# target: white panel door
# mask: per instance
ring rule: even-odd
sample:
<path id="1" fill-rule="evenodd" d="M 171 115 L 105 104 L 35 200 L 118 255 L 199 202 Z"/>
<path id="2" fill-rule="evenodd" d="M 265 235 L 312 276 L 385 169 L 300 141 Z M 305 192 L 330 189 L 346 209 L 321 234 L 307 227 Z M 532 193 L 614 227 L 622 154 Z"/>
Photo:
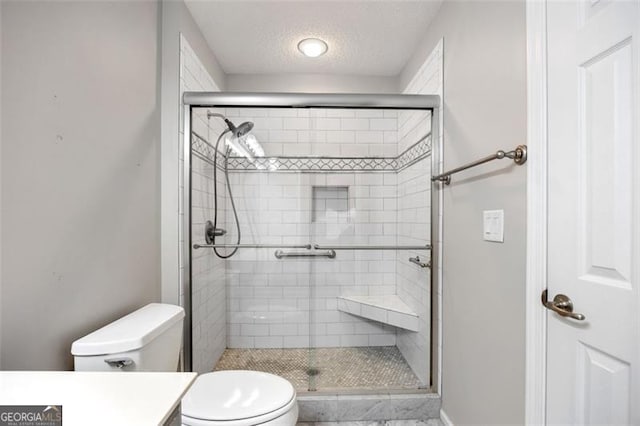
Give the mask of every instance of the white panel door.
<path id="1" fill-rule="evenodd" d="M 638 287 L 640 283 L 640 94 L 640 5 L 638 1 L 573 0 L 547 2 L 548 44 L 548 117 L 549 122 L 548 167 L 548 288 L 549 300 L 561 293 L 572 299 L 574 311 L 586 317 L 582 321 L 562 316 L 548 310 L 547 397 L 547 424 L 606 425 L 629 424 L 640 425 L 640 308 Z"/>

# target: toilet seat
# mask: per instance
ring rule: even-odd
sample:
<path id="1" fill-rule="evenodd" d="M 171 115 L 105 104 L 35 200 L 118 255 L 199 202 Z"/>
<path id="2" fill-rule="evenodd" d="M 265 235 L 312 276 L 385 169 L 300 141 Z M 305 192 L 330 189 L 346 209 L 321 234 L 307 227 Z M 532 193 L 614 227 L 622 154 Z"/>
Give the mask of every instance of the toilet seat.
<path id="1" fill-rule="evenodd" d="M 186 394 L 182 401 L 182 424 L 193 426 L 212 426 L 216 425 L 235 426 L 255 425 L 271 421 L 285 415 L 292 410 L 297 410 L 296 396 L 294 388 L 287 380 L 272 374 L 255 371 L 233 370 L 208 373 L 198 376 L 193 385 Z"/>

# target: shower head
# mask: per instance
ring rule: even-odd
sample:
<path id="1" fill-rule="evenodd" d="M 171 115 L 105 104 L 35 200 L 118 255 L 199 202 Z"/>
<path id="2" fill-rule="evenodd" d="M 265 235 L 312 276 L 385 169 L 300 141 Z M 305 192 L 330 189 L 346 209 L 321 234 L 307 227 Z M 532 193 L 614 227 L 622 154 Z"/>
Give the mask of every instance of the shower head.
<path id="1" fill-rule="evenodd" d="M 216 117 L 223 119 L 227 125 L 229 130 L 235 138 L 239 138 L 249 133 L 252 129 L 254 125 L 253 122 L 244 122 L 237 126 L 226 117 L 222 114 L 208 111 L 207 114 L 207 118 Z"/>
<path id="2" fill-rule="evenodd" d="M 237 126 L 222 114 L 208 111 L 207 114 L 207 118 L 216 117 L 221 118 L 226 124 L 230 133 L 225 139 L 227 145 L 236 155 L 243 156 L 251 160 L 256 156 L 260 157 L 264 156 L 264 151 L 262 147 L 255 137 L 255 136 L 249 134 L 254 127 L 254 123 L 249 121 L 244 122 Z"/>
<path id="3" fill-rule="evenodd" d="M 253 122 L 244 122 L 240 124 L 237 128 L 232 122 L 227 119 L 225 119 L 226 124 L 234 137 L 239 138 L 248 134 L 252 129 L 254 125 Z"/>

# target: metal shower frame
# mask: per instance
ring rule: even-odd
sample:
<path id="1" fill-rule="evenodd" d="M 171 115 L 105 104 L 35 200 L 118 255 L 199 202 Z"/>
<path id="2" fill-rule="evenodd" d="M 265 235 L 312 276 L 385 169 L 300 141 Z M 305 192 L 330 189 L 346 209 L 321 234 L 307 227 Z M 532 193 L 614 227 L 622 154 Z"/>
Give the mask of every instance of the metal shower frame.
<path id="1" fill-rule="evenodd" d="M 184 242 L 181 249 L 184 261 L 182 275 L 183 305 L 186 315 L 184 323 L 183 346 L 183 370 L 192 372 L 192 299 L 191 290 L 192 278 L 191 251 L 192 245 L 191 230 L 191 170 L 192 162 L 191 135 L 193 112 L 194 108 L 252 107 L 257 108 L 323 108 L 424 110 L 431 111 L 431 162 L 432 174 L 442 173 L 439 120 L 441 99 L 438 95 L 374 94 L 279 93 L 217 92 L 184 92 L 183 97 L 184 136 L 183 141 L 184 164 L 183 169 L 183 221 L 182 225 Z M 431 184 L 431 263 L 435 266 L 440 265 L 441 248 L 440 233 L 440 213 L 442 192 L 439 184 Z M 434 370 L 438 371 L 438 343 L 434 344 L 433 337 L 441 338 L 439 330 L 434 330 L 434 317 L 440 309 L 434 296 L 440 281 L 440 267 L 434 267 L 430 269 L 432 294 L 431 301 L 431 386 L 435 385 Z"/>

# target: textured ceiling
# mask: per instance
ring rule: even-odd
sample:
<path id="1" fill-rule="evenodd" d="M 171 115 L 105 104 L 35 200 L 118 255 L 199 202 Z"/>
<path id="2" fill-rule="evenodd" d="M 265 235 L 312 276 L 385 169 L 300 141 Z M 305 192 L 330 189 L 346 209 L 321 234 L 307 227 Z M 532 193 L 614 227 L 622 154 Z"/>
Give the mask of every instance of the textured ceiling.
<path id="1" fill-rule="evenodd" d="M 340 1 L 326 0 L 257 1 L 233 0 L 186 0 L 186 4 L 226 74 L 316 73 L 379 76 L 397 76 L 411 56 L 419 41 L 424 35 L 427 27 L 439 8 L 442 0 L 389 0 L 385 1 L 363 0 Z M 318 58 L 306 58 L 297 51 L 297 44 L 302 38 L 315 37 L 325 40 L 329 46 L 327 54 Z"/>

